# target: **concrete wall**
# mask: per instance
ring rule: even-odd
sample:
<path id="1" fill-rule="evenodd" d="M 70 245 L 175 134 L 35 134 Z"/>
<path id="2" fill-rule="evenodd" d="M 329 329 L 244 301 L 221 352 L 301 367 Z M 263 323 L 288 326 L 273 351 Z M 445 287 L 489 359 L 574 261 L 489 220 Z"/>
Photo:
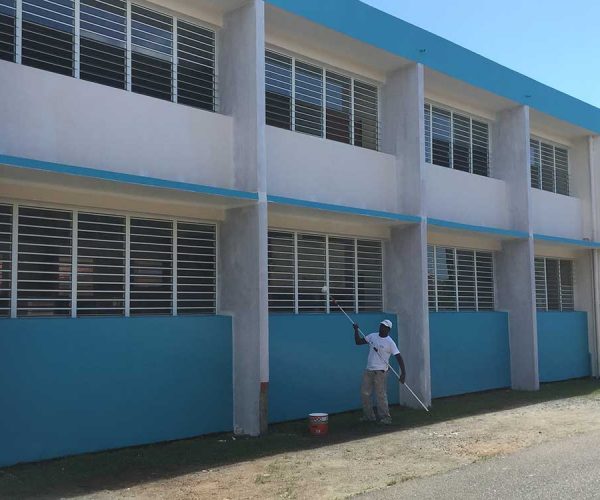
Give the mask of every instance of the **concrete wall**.
<path id="1" fill-rule="evenodd" d="M 590 357 L 588 343 L 588 335 L 587 314 L 583 312 L 537 312 L 539 365 L 540 375 L 540 382 L 549 382 L 589 376 L 591 372 L 590 367 Z"/>
<path id="2" fill-rule="evenodd" d="M 318 412 L 336 413 L 361 408 L 360 389 L 363 372 L 366 366 L 368 346 L 355 346 L 352 326 L 340 312 L 331 314 L 271 314 L 269 319 L 270 379 L 269 418 L 272 422 L 306 418 L 309 413 Z M 377 331 L 379 323 L 384 319 L 396 320 L 395 315 L 362 313 L 353 316 L 366 334 Z M 398 385 L 392 373 L 388 379 L 388 396 L 390 404 L 398 404 Z M 397 341 L 396 324 L 391 336 Z"/>
<path id="3" fill-rule="evenodd" d="M 268 178 L 268 190 L 270 194 L 342 205 L 395 212 L 397 202 L 395 165 L 393 156 L 374 151 L 304 134 L 267 126 L 266 131 Z"/>
<path id="4" fill-rule="evenodd" d="M 72 165 L 97 168 L 118 172 L 221 187 L 233 187 L 232 119 L 229 117 L 105 86 L 7 62 L 0 61 L 0 111 L 0 153 L 9 155 Z"/>
<path id="5" fill-rule="evenodd" d="M 174 317 L 0 320 L 0 408 L 0 466 L 75 454 L 183 438 L 232 429 L 231 352 L 231 320 L 222 316 Z"/>
<path id="6" fill-rule="evenodd" d="M 427 213 L 429 217 L 476 225 L 494 227 L 507 229 L 511 228 L 507 207 L 508 201 L 506 183 L 500 180 L 471 174 L 435 165 L 427 164 L 425 170 Z"/>
<path id="7" fill-rule="evenodd" d="M 437 312 L 429 314 L 431 359 L 431 374 L 432 398 L 507 387 L 511 386 L 509 336 L 508 331 L 508 314 L 501 312 Z"/>
<path id="8" fill-rule="evenodd" d="M 583 206 L 582 201 L 578 198 L 561 195 L 537 189 L 531 189 L 533 215 L 532 220 L 534 233 L 548 235 L 577 239 L 583 239 L 584 235 L 583 230 L 583 218 L 582 214 Z"/>

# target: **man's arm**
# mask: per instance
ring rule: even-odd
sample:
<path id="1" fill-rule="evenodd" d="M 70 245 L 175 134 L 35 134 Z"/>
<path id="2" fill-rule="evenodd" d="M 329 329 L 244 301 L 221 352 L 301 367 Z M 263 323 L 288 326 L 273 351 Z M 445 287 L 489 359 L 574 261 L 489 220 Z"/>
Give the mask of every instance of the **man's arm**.
<path id="1" fill-rule="evenodd" d="M 361 336 L 359 332 L 359 326 L 358 324 L 354 324 L 353 323 L 355 344 L 358 345 L 363 345 L 367 344 L 367 341 L 362 337 Z"/>
<path id="2" fill-rule="evenodd" d="M 395 355 L 395 357 L 399 365 L 401 372 L 400 377 L 399 381 L 403 384 L 404 384 L 406 378 L 406 374 L 405 365 L 402 357 L 400 353 L 399 353 Z"/>

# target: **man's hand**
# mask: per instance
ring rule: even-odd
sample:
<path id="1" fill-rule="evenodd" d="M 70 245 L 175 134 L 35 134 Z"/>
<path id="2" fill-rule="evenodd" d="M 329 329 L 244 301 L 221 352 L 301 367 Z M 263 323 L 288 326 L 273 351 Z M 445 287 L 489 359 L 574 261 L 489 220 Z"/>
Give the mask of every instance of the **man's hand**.
<path id="1" fill-rule="evenodd" d="M 406 375 L 406 373 L 404 372 L 402 372 L 399 378 L 400 383 L 403 384 L 405 383 Z"/>
<path id="2" fill-rule="evenodd" d="M 353 327 L 356 333 L 357 332 L 359 331 L 359 326 L 356 322 L 355 324 L 354 322 Z"/>

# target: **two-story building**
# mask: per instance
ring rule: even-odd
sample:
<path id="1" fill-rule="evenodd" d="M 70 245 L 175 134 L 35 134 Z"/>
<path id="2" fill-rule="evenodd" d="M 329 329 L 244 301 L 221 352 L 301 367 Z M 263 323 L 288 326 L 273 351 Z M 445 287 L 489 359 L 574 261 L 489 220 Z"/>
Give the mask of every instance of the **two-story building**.
<path id="1" fill-rule="evenodd" d="M 599 375 L 598 344 L 600 110 L 355 0 L 0 0 L 0 409 L 0 465 L 227 431 L 259 436 L 269 423 L 300 418 L 312 411 L 340 412 L 360 407 L 359 386 L 367 352 L 354 345 L 351 326 L 321 291 L 324 284 L 366 331 L 389 317 L 407 365 L 407 382 L 428 405 L 437 397 L 501 388 L 537 390 L 541 382 Z M 417 405 L 397 384 L 389 384 L 391 402 Z"/>

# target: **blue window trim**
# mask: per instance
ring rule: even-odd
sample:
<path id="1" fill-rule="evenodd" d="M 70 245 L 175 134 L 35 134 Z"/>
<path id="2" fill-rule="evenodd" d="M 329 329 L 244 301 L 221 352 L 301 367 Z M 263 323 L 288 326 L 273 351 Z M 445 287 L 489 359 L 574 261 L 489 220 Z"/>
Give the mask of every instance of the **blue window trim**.
<path id="1" fill-rule="evenodd" d="M 538 234 L 537 233 L 533 235 L 534 240 L 539 241 L 544 241 L 554 243 L 561 245 L 576 246 L 595 249 L 596 248 L 600 248 L 600 242 L 573 239 L 548 235 Z"/>
<path id="2" fill-rule="evenodd" d="M 429 226 L 440 227 L 460 231 L 483 233 L 517 239 L 526 239 L 530 236 L 527 232 L 505 229 L 492 227 L 467 224 L 433 218 L 428 218 L 427 221 Z"/>

